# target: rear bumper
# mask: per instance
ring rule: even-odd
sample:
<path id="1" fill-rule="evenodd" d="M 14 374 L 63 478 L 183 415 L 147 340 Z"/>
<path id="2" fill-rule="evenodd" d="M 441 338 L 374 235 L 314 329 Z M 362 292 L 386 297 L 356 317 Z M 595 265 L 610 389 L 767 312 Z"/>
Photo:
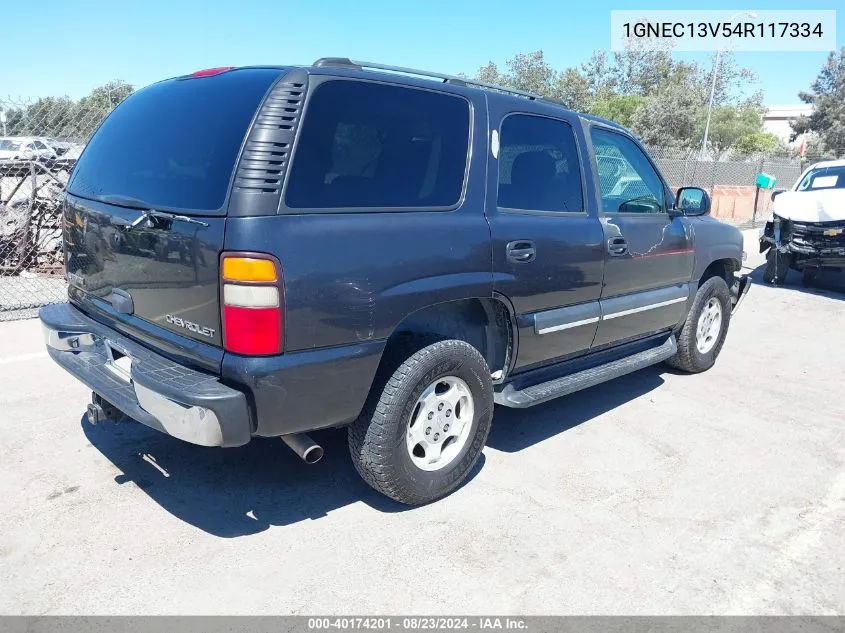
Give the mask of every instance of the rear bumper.
<path id="1" fill-rule="evenodd" d="M 168 359 L 90 318 L 68 303 L 45 306 L 39 313 L 49 355 L 62 367 L 128 416 L 146 425 L 185 441 L 204 446 L 239 446 L 247 443 L 251 435 L 250 411 L 244 393 L 222 384 L 216 376 L 190 369 Z M 126 355 L 132 360 L 128 376 L 125 367 L 114 361 Z"/>

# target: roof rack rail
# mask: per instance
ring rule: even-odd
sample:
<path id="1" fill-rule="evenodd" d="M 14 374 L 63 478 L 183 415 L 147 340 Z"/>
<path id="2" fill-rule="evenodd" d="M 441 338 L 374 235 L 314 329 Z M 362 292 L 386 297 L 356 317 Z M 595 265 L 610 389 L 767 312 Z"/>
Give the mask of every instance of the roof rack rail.
<path id="1" fill-rule="evenodd" d="M 357 65 L 348 58 L 336 57 L 324 57 L 316 60 L 312 65 L 316 67 L 333 66 L 342 66 L 360 69 L 360 66 Z"/>
<path id="2" fill-rule="evenodd" d="M 439 79 L 446 83 L 482 87 L 535 100 L 550 101 L 539 94 L 463 77 L 404 67 L 333 57 L 319 58 L 313 65 L 318 66 L 341 66 L 359 69 L 372 69 Z"/>

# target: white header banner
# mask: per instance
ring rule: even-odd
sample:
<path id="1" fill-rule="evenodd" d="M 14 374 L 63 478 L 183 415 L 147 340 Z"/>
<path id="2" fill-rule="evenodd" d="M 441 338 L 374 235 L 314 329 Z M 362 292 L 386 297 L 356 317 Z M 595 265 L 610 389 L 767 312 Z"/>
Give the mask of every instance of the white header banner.
<path id="1" fill-rule="evenodd" d="M 621 51 L 631 47 L 642 50 L 706 51 L 724 50 L 743 51 L 836 51 L 836 10 L 613 10 L 611 14 L 611 51 Z"/>

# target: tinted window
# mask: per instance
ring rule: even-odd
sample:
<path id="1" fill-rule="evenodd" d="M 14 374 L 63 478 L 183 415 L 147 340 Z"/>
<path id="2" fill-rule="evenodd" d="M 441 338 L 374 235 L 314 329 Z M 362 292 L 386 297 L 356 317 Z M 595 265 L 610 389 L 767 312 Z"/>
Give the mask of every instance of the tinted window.
<path id="1" fill-rule="evenodd" d="M 582 185 L 577 146 L 572 129 L 566 122 L 527 115 L 511 115 L 504 119 L 500 133 L 498 192 L 498 206 L 507 208 L 531 210 L 562 211 L 581 211 L 583 207 Z"/>
<path id="2" fill-rule="evenodd" d="M 130 96 L 107 118 L 89 142 L 76 167 L 69 189 L 73 193 L 82 196 L 122 195 L 137 198 L 157 208 L 213 212 L 222 207 L 239 150 L 250 123 L 263 96 L 280 71 L 269 69 L 251 69 L 227 72 L 216 76 L 170 80 L 150 86 Z"/>
<path id="3" fill-rule="evenodd" d="M 33 143 L 36 149 L 43 150 L 44 150 L 48 149 L 47 145 L 46 145 L 42 142 L 36 139 Z"/>
<path id="4" fill-rule="evenodd" d="M 662 181 L 644 153 L 635 143 L 625 136 L 599 128 L 593 128 L 591 134 L 600 182 L 603 210 L 607 212 L 660 213 L 664 211 L 664 190 Z"/>
<path id="5" fill-rule="evenodd" d="M 469 103 L 462 98 L 429 91 L 374 83 L 350 81 L 331 81 L 317 88 L 308 106 L 293 162 L 286 193 L 286 205 L 291 208 L 323 208 L 364 207 L 368 208 L 449 207 L 458 203 L 461 195 L 466 167 L 469 136 Z"/>

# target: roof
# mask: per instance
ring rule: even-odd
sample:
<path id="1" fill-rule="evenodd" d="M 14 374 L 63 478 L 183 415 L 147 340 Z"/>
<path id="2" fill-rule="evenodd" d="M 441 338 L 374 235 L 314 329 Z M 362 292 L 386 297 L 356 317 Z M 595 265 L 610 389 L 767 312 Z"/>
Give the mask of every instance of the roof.
<path id="1" fill-rule="evenodd" d="M 765 119 L 789 119 L 796 118 L 803 115 L 807 116 L 811 114 L 813 110 L 812 105 L 802 104 L 794 105 L 777 105 L 767 106 L 766 110 L 762 117 Z"/>
<path id="2" fill-rule="evenodd" d="M 338 57 L 325 57 L 317 60 L 310 66 L 252 65 L 232 68 L 232 70 L 261 69 L 275 69 L 283 71 L 293 68 L 301 68 L 310 74 L 321 75 L 331 74 L 344 77 L 363 78 L 380 78 L 395 81 L 400 78 L 405 85 L 423 88 L 430 88 L 432 84 L 446 85 L 454 92 L 480 93 L 514 101 L 527 100 L 553 107 L 591 121 L 617 129 L 633 136 L 629 130 L 616 122 L 593 115 L 574 111 L 561 102 L 536 93 L 480 81 L 467 77 L 462 77 L 424 70 L 361 61 Z"/>
<path id="3" fill-rule="evenodd" d="M 581 117 L 631 134 L 629 130 L 617 123 L 597 116 L 578 112 L 570 109 L 563 103 L 536 93 L 480 81 L 467 77 L 461 77 L 429 71 L 353 60 L 345 58 L 320 58 L 311 67 L 302 67 L 315 74 L 336 74 L 355 77 L 388 77 L 395 81 L 397 77 L 401 77 L 404 83 L 419 87 L 430 87 L 432 83 L 446 84 L 460 92 L 483 93 L 505 99 L 532 101 L 554 107 Z"/>

